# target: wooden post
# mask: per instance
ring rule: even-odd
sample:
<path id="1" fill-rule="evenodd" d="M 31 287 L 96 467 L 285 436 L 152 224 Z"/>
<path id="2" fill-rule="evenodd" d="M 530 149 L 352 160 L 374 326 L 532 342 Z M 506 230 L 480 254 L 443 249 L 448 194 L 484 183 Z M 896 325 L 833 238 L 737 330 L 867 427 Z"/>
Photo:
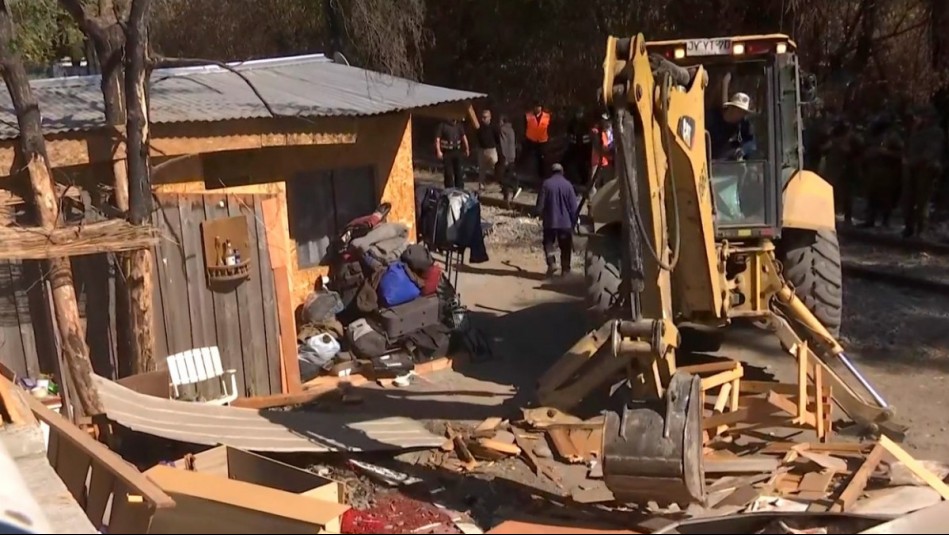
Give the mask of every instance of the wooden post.
<path id="1" fill-rule="evenodd" d="M 0 0 L 0 62 L 3 78 L 11 97 L 16 114 L 20 133 L 19 138 L 18 155 L 29 177 L 40 226 L 47 231 L 59 225 L 59 204 L 49 163 L 42 131 L 40 109 L 31 89 L 22 59 L 12 46 L 14 35 L 13 22 L 5 0 Z M 47 278 L 51 285 L 55 316 L 62 341 L 63 355 L 78 391 L 77 396 L 84 412 L 88 415 L 100 414 L 103 410 L 92 379 L 93 371 L 80 320 L 70 264 L 68 258 L 56 258 L 49 261 Z"/>
<path id="2" fill-rule="evenodd" d="M 151 212 L 152 202 L 150 178 L 147 84 L 147 18 L 150 0 L 133 0 L 126 31 L 125 78 L 125 92 L 127 100 L 127 151 L 129 206 L 129 220 L 133 225 L 145 224 Z M 154 319 L 152 307 L 154 259 L 150 249 L 141 249 L 133 252 L 130 256 L 128 280 L 132 331 L 135 335 L 132 372 L 142 373 L 155 370 L 155 356 Z"/>

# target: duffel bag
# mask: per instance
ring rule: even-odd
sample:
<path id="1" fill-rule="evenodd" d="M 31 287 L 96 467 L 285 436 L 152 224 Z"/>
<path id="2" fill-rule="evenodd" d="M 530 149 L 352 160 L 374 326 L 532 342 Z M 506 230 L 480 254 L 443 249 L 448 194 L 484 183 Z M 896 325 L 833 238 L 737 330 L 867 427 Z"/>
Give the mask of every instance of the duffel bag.
<path id="1" fill-rule="evenodd" d="M 380 302 L 383 306 L 391 307 L 401 305 L 409 302 L 420 296 L 421 291 L 407 271 L 408 269 L 400 260 L 389 264 L 379 281 L 378 294 Z"/>

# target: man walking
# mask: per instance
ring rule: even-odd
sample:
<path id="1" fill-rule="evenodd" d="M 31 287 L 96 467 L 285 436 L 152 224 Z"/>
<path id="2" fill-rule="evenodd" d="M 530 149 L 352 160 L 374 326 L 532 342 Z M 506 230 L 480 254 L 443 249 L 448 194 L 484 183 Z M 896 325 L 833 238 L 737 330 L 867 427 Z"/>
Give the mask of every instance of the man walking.
<path id="1" fill-rule="evenodd" d="M 573 226 L 576 219 L 578 204 L 575 191 L 571 183 L 564 177 L 562 164 L 557 163 L 552 166 L 552 175 L 543 182 L 537 201 L 537 206 L 543 222 L 543 244 L 547 268 L 546 277 L 551 277 L 556 273 L 557 255 L 557 250 L 559 247 L 561 275 L 568 275 L 571 271 Z"/>
<path id="2" fill-rule="evenodd" d="M 478 144 L 479 180 L 479 191 L 483 191 L 488 173 L 494 174 L 499 160 L 498 150 L 499 138 L 499 130 L 492 121 L 492 116 L 491 111 L 486 109 L 481 113 L 481 121 L 478 127 L 476 137 Z M 495 176 L 495 180 L 500 180 L 500 176 Z"/>
<path id="3" fill-rule="evenodd" d="M 445 188 L 464 189 L 464 178 L 462 168 L 462 154 L 467 158 L 470 153 L 469 144 L 463 126 L 458 119 L 454 118 L 439 125 L 436 132 L 435 148 L 437 158 L 443 162 L 444 182 Z"/>
<path id="4" fill-rule="evenodd" d="M 938 124 L 936 111 L 929 106 L 918 109 L 913 121 L 912 130 L 905 148 L 904 159 L 903 215 L 905 220 L 904 237 L 919 237 L 927 230 L 930 204 L 937 179 L 942 174 L 942 161 L 946 145 L 945 134 Z"/>
<path id="5" fill-rule="evenodd" d="M 525 121 L 524 157 L 528 159 L 528 164 L 533 166 L 538 178 L 542 180 L 546 176 L 545 159 L 549 138 L 549 129 L 551 118 L 550 113 L 544 110 L 542 104 L 536 103 L 532 110 L 526 113 Z"/>
<path id="6" fill-rule="evenodd" d="M 509 118 L 502 114 L 499 119 L 499 131 L 498 136 L 499 154 L 498 163 L 495 169 L 495 175 L 502 185 L 502 192 L 505 202 L 515 201 L 521 192 L 515 167 L 517 145 L 513 126 Z"/>

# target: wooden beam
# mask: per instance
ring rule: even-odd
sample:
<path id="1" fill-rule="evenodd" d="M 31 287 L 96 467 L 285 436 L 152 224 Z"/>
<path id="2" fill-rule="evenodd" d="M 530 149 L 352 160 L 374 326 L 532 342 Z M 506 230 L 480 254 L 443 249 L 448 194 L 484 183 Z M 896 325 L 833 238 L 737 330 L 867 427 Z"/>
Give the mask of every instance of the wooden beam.
<path id="1" fill-rule="evenodd" d="M 62 439 L 71 443 L 74 447 L 88 455 L 129 487 L 134 494 L 141 496 L 157 509 L 175 507 L 175 502 L 155 484 L 122 458 L 94 439 L 58 414 L 49 409 L 33 396 L 28 395 L 23 397 L 35 416 L 51 427 L 51 432 L 57 433 Z"/>
<path id="2" fill-rule="evenodd" d="M 863 492 L 872 473 L 882 460 L 886 450 L 882 443 L 878 443 L 866 458 L 863 464 L 854 474 L 845 488 L 840 494 L 831 508 L 831 512 L 836 512 L 847 511 L 859 497 Z"/>
<path id="3" fill-rule="evenodd" d="M 294 394 L 302 391 L 302 385 L 297 357 L 297 336 L 289 270 L 287 265 L 289 246 L 284 228 L 280 220 L 281 216 L 278 204 L 278 197 L 271 197 L 261 201 L 269 255 L 273 273 L 280 339 L 282 391 L 286 394 Z"/>
<path id="4" fill-rule="evenodd" d="M 0 227 L 0 260 L 37 260 L 111 252 L 131 251 L 150 248 L 158 243 L 159 237 L 157 229 L 146 226 L 136 226 L 121 220 L 107 220 L 99 222 L 74 226 L 66 226 L 49 229 L 29 227 Z"/>
<path id="5" fill-rule="evenodd" d="M 150 153 L 152 157 L 172 156 L 275 147 L 351 144 L 356 143 L 358 136 L 356 119 L 328 118 L 313 120 L 314 124 L 284 119 L 262 119 L 200 123 L 151 124 Z M 108 131 L 102 130 L 47 136 L 46 143 L 51 167 L 56 168 L 126 159 L 125 141 L 115 141 Z M 0 141 L 0 176 L 9 176 L 14 168 L 14 158 L 17 139 Z M 122 135 L 122 129 L 116 129 L 118 135 Z"/>
<path id="6" fill-rule="evenodd" d="M 949 500 L 949 485 L 947 485 L 939 478 L 897 444 L 883 434 L 880 439 L 879 444 L 896 459 L 901 462 L 935 491 L 939 493 L 943 500 Z"/>

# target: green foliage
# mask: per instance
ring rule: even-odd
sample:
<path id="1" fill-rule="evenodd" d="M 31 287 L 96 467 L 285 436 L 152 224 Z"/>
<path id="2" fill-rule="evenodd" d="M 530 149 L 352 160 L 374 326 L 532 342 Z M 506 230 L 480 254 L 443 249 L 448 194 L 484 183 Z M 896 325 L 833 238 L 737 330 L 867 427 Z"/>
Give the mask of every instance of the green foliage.
<path id="1" fill-rule="evenodd" d="M 36 65 L 45 65 L 54 60 L 69 54 L 78 47 L 80 51 L 84 36 L 61 9 L 57 0 L 15 0 L 9 3 L 16 27 L 16 35 L 14 45 L 26 62 Z"/>

